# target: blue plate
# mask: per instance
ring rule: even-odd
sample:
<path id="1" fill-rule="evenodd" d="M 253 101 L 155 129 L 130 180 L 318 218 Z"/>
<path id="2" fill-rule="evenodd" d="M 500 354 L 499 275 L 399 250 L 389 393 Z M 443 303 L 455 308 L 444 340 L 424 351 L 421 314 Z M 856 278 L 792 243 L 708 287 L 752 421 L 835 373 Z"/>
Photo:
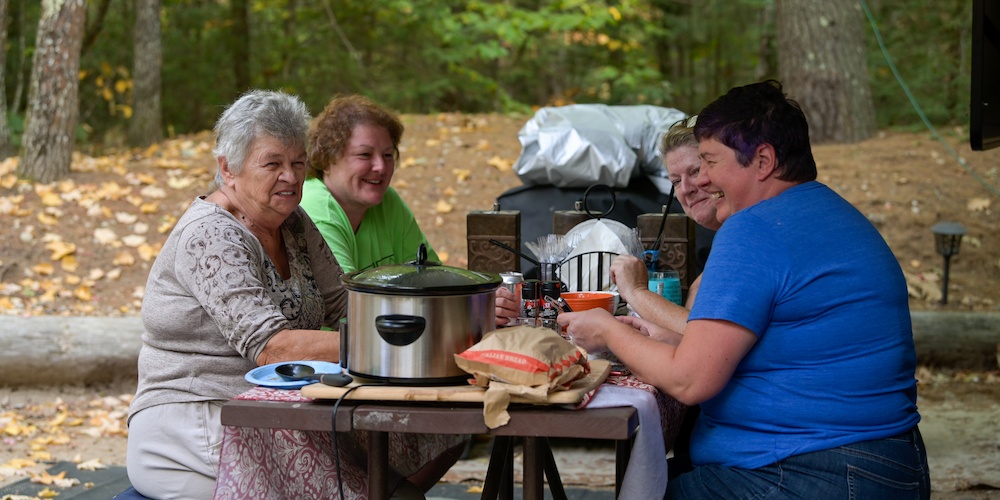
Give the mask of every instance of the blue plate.
<path id="1" fill-rule="evenodd" d="M 307 365 L 313 367 L 316 374 L 327 373 L 341 373 L 341 367 L 338 363 L 334 363 L 322 361 L 290 361 L 288 362 L 275 363 L 258 367 L 246 373 L 245 378 L 250 383 L 266 387 L 285 389 L 298 389 L 310 384 L 316 383 L 316 381 L 289 381 L 283 378 L 275 372 L 276 367 L 288 363 L 298 363 Z"/>

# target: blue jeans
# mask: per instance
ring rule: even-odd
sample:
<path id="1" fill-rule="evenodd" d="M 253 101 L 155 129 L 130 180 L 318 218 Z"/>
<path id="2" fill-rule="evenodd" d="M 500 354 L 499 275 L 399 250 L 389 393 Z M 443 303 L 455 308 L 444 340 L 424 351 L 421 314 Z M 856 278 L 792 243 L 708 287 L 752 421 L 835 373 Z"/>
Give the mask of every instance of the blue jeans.
<path id="1" fill-rule="evenodd" d="M 802 454 L 756 469 L 744 469 L 714 465 L 697 466 L 669 482 L 666 499 L 789 499 L 806 498 L 867 500 L 872 499 L 929 499 L 931 490 L 926 451 L 919 431 L 915 425 L 911 430 L 893 437 L 856 443 L 832 449 Z"/>

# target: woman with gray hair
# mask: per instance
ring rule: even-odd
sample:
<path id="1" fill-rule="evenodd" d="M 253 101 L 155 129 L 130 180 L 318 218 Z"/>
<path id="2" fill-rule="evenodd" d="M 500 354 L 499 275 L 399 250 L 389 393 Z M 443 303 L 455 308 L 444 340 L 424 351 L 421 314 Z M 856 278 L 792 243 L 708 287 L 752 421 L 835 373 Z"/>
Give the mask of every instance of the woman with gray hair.
<path id="1" fill-rule="evenodd" d="M 216 125 L 217 190 L 207 196 L 196 198 L 174 227 L 150 270 L 142 310 L 145 331 L 138 363 L 138 388 L 130 409 L 127 459 L 128 473 L 133 486 L 144 496 L 158 498 L 210 498 L 214 492 L 223 432 L 220 416 L 222 403 L 253 387 L 243 377 L 257 366 L 293 360 L 339 361 L 339 333 L 320 329 L 334 327 L 346 315 L 347 293 L 340 280 L 343 272 L 314 224 L 299 206 L 306 169 L 306 134 L 310 117 L 305 105 L 296 97 L 280 92 L 254 90 L 245 94 L 225 110 Z"/>

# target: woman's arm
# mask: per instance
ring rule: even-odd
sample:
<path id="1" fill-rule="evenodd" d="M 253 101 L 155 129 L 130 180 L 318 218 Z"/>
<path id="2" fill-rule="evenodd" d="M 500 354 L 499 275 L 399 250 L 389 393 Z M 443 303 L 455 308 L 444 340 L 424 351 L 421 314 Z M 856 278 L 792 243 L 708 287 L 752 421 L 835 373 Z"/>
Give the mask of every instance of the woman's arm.
<path id="1" fill-rule="evenodd" d="M 729 380 L 740 362 L 757 340 L 756 334 L 740 326 L 726 321 L 710 320 L 696 320 L 689 323 L 685 332 L 676 345 L 652 338 L 622 322 L 618 321 L 606 311 L 595 309 L 582 312 L 560 314 L 557 319 L 573 342 L 590 351 L 610 350 L 641 380 L 651 384 L 687 405 L 698 404 L 718 394 Z"/>
<path id="2" fill-rule="evenodd" d="M 333 362 L 338 362 L 340 358 L 340 339 L 338 331 L 312 330 L 282 330 L 271 337 L 255 360 L 258 366 L 279 362 L 283 362 L 303 360 L 319 360 Z"/>
<path id="3" fill-rule="evenodd" d="M 689 309 L 673 303 L 660 295 L 648 289 L 648 276 L 644 261 L 629 255 L 621 255 L 613 261 L 610 268 L 612 279 L 616 284 L 622 297 L 640 317 L 676 332 L 683 333 L 687 320 Z"/>

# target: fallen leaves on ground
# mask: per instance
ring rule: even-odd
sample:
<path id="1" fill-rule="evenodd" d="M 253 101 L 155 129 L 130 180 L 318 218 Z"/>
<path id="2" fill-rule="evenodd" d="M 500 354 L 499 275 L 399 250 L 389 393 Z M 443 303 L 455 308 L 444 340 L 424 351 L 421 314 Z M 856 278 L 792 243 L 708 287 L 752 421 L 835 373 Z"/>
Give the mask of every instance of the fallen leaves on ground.
<path id="1" fill-rule="evenodd" d="M 0 464 L 0 480 L 15 477 L 30 477 L 31 482 L 61 488 L 65 488 L 81 484 L 79 480 L 70 476 L 64 471 L 52 476 L 45 469 L 57 460 L 65 460 L 83 440 L 98 440 L 127 437 L 127 415 L 132 393 L 116 396 L 107 396 L 68 404 L 59 398 L 50 401 L 19 405 L 6 404 L 0 407 L 0 437 L 7 448 L 22 449 L 25 457 L 9 459 L 6 463 Z M 89 457 L 85 460 L 77 454 L 71 461 L 77 463 L 77 470 L 94 470 L 107 468 L 101 457 Z"/>

